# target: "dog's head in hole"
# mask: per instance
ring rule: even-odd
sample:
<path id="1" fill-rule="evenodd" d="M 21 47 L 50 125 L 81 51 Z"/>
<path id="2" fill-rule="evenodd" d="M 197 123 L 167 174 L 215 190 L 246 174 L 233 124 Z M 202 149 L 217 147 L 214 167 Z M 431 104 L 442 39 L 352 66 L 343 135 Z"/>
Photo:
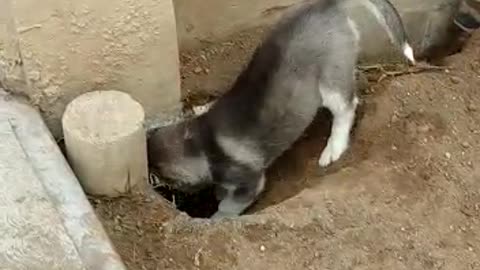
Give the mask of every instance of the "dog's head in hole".
<path id="1" fill-rule="evenodd" d="M 149 165 L 151 172 L 150 177 L 155 179 L 150 179 L 151 182 L 162 183 L 166 184 L 171 187 L 183 191 L 192 192 L 207 184 L 212 183 L 212 179 L 208 161 L 199 139 L 198 130 L 194 128 L 194 119 L 190 119 L 174 124 L 157 128 L 149 132 L 148 141 L 148 153 Z"/>

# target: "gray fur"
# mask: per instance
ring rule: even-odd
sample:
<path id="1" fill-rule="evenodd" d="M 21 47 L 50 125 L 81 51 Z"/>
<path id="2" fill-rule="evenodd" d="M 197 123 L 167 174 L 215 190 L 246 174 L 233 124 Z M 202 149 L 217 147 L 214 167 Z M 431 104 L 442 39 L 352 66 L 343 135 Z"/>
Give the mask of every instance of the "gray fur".
<path id="1" fill-rule="evenodd" d="M 296 141 L 310 124 L 321 106 L 328 108 L 333 114 L 332 133 L 319 161 L 320 166 L 326 166 L 339 158 L 348 146 L 349 135 L 358 101 L 355 94 L 354 75 L 358 52 L 358 34 L 353 23 L 339 5 L 334 0 L 322 0 L 306 6 L 282 20 L 256 50 L 250 62 L 227 93 L 217 100 L 206 113 L 178 125 L 154 130 L 149 137 L 149 160 L 152 170 L 162 178 L 170 179 L 178 188 L 186 188 L 195 185 L 214 183 L 218 188 L 218 196 L 221 200 L 218 212 L 214 216 L 215 218 L 239 215 L 254 202 L 263 189 L 265 180 L 264 170 Z"/>

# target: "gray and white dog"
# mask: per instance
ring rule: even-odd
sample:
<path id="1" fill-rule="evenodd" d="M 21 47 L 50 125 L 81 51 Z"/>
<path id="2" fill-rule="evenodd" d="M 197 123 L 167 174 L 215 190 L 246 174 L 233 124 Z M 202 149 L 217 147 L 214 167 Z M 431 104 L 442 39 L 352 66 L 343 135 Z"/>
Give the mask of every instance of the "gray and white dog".
<path id="1" fill-rule="evenodd" d="M 319 166 L 326 166 L 340 158 L 348 147 L 351 128 L 353 124 L 358 100 L 355 94 L 354 75 L 359 47 L 359 33 L 354 22 L 346 15 L 344 4 L 349 0 L 320 0 L 303 7 L 281 20 L 254 53 L 250 62 L 234 83 L 231 89 L 216 101 L 208 111 L 201 115 L 178 124 L 155 129 L 150 133 L 148 141 L 149 161 L 152 172 L 161 179 L 179 189 L 186 189 L 203 184 L 215 184 L 217 188 L 216 195 L 220 201 L 219 208 L 212 218 L 231 217 L 242 214 L 257 198 L 264 188 L 266 168 L 299 138 L 312 121 L 320 107 L 327 107 L 333 115 L 332 129 L 328 142 L 319 159 Z M 398 13 L 388 0 L 360 0 L 377 18 L 387 31 L 389 36 L 407 58 L 414 62 L 413 51 L 408 43 L 404 27 Z"/>

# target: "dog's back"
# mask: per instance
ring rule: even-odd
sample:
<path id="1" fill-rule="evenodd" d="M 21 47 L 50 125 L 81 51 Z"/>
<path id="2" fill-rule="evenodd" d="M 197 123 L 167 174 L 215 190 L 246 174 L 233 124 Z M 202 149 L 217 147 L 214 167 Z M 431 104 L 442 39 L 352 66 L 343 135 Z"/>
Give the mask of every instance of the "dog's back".
<path id="1" fill-rule="evenodd" d="M 356 37 L 352 32 L 347 18 L 333 0 L 328 0 L 309 5 L 280 22 L 254 54 L 250 63 L 234 84 L 233 88 L 214 105 L 206 116 L 206 120 L 214 131 L 220 142 L 227 138 L 232 149 L 223 149 L 242 159 L 251 159 L 256 153 L 255 162 L 267 166 L 294 142 L 311 122 L 322 102 L 322 97 L 319 91 L 320 84 L 339 91 L 341 95 L 352 96 L 352 80 L 345 80 L 345 76 L 352 77 L 356 60 Z M 244 149 L 243 153 L 248 152 L 249 156 L 241 157 L 237 148 L 248 144 L 248 150 Z"/>

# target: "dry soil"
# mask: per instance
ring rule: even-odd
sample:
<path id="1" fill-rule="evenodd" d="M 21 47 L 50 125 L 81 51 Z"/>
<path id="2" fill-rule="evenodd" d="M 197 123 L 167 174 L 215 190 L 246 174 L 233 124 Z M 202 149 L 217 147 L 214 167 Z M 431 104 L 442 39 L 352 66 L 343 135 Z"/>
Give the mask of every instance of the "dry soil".
<path id="1" fill-rule="evenodd" d="M 388 78 L 379 83 L 371 82 L 361 93 L 362 102 L 350 149 L 344 158 L 325 170 L 317 168 L 317 159 L 325 143 L 329 128 L 328 115 L 321 113 L 302 139 L 270 169 L 267 190 L 249 214 L 235 220 L 216 222 L 191 218 L 179 213 L 163 200 L 152 194 L 112 200 L 97 198 L 92 201 L 114 244 L 130 269 L 238 269 L 247 270 L 326 269 L 333 270 L 356 269 L 443 269 L 447 270 L 480 269 L 480 32 L 477 32 L 461 53 L 448 57 L 445 61 L 446 69 Z M 228 41 L 206 45 L 201 51 L 182 53 L 184 98 L 190 103 L 200 103 L 223 92 L 241 69 L 263 31 L 259 29 L 247 33 L 243 33 Z"/>

